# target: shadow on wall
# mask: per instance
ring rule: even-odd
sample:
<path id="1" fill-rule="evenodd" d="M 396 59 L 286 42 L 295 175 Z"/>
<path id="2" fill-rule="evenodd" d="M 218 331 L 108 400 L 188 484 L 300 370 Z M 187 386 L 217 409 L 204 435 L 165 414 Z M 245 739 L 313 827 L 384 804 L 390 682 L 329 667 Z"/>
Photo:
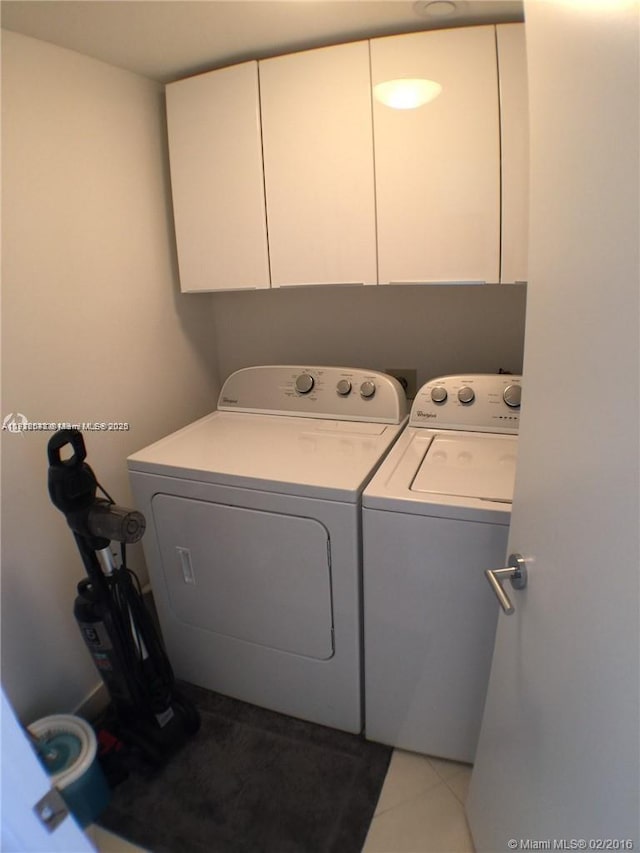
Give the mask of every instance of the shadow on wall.
<path id="1" fill-rule="evenodd" d="M 464 372 L 496 373 L 501 369 L 515 373 L 522 372 L 525 322 L 526 285 L 446 285 L 439 286 L 322 287 L 216 294 L 214 308 L 219 373 L 221 381 L 236 369 L 254 364 L 278 363 L 343 365 L 383 370 L 395 367 L 417 369 L 418 387 L 436 376 Z"/>

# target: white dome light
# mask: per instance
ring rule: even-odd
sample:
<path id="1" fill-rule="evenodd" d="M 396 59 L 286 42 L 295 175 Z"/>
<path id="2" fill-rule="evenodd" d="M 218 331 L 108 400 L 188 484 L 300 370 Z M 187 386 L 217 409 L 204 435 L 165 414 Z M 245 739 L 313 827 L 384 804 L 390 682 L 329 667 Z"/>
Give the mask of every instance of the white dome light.
<path id="1" fill-rule="evenodd" d="M 414 4 L 414 11 L 420 16 L 436 18 L 445 18 L 454 16 L 458 14 L 458 9 L 455 2 L 451 2 L 451 0 L 432 0 L 432 2 L 426 2 L 422 1 Z"/>
<path id="2" fill-rule="evenodd" d="M 400 78 L 377 84 L 374 88 L 374 94 L 376 99 L 385 105 L 395 109 L 414 109 L 431 101 L 441 93 L 442 87 L 439 83 L 425 79 Z"/>

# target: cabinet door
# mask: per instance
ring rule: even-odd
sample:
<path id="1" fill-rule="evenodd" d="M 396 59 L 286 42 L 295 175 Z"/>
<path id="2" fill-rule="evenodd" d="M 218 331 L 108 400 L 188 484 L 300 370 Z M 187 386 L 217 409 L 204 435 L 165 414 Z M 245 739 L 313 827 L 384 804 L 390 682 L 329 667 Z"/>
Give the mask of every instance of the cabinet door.
<path id="1" fill-rule="evenodd" d="M 511 23 L 496 26 L 500 86 L 502 153 L 502 249 L 501 282 L 523 281 L 527 280 L 528 234 L 528 101 L 525 24 Z"/>
<path id="2" fill-rule="evenodd" d="M 181 287 L 183 291 L 203 291 L 269 287 L 268 259 L 260 128 L 257 62 L 249 62 L 176 82 L 166 86 L 169 147 L 173 201 Z"/>
<path id="3" fill-rule="evenodd" d="M 380 283 L 436 281 L 499 281 L 500 171 L 498 88 L 494 26 L 485 26 L 409 34 L 371 40 L 372 84 L 400 78 L 426 78 L 442 85 L 441 95 L 417 109 L 394 109 L 374 100 L 374 130 Z"/>
<path id="4" fill-rule="evenodd" d="M 367 41 L 313 50 L 260 61 L 260 78 L 265 178 L 272 286 L 326 283 L 377 283 L 375 236 L 375 218 L 369 58 Z"/>

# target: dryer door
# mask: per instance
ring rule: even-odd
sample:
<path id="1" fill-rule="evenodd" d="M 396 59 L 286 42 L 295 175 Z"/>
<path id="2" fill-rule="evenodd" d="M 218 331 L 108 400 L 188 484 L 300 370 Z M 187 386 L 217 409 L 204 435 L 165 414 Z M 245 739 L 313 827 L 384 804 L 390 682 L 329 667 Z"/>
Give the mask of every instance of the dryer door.
<path id="1" fill-rule="evenodd" d="M 151 501 L 168 601 L 177 619 L 191 626 L 243 641 L 324 661 L 333 655 L 333 621 L 328 530 L 314 519 L 157 493 Z"/>

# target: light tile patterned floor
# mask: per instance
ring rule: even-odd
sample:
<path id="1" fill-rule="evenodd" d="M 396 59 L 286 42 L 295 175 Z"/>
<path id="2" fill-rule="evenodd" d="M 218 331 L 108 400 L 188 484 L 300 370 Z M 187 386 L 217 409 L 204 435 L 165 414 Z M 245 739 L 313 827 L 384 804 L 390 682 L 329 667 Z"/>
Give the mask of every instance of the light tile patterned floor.
<path id="1" fill-rule="evenodd" d="M 364 848 L 362 853 L 475 853 L 467 824 L 463 807 L 471 774 L 471 766 L 402 751 L 395 749 Z M 140 848 L 97 826 L 91 826 L 86 832 L 99 853 L 145 853 Z"/>
<path id="2" fill-rule="evenodd" d="M 362 853 L 475 853 L 464 811 L 464 805 L 472 768 L 467 765 L 395 750 Z"/>
<path id="3" fill-rule="evenodd" d="M 96 825 L 91 825 L 85 831 L 94 848 L 101 853 L 147 853 L 143 849 Z"/>

